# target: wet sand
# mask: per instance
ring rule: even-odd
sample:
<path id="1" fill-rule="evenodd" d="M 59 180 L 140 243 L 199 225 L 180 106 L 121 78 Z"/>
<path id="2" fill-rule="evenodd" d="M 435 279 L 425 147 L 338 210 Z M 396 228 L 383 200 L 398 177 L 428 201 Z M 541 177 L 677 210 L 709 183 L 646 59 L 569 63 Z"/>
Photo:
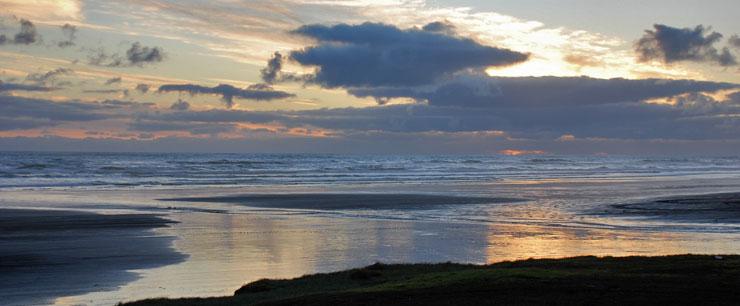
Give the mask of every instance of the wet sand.
<path id="1" fill-rule="evenodd" d="M 52 303 L 56 298 L 90 292 L 115 290 L 120 286 L 137 278 L 136 274 L 128 271 L 136 269 L 152 268 L 180 262 L 186 257 L 170 248 L 172 237 L 154 236 L 152 229 L 166 226 L 173 222 L 157 216 L 129 214 L 123 215 L 103 215 L 83 212 L 0 209 L 0 305 L 36 305 Z"/>
<path id="2" fill-rule="evenodd" d="M 450 196 L 425 194 L 398 194 L 362 193 L 348 194 L 326 193 L 305 193 L 301 194 L 253 194 L 212 197 L 203 197 L 160 199 L 164 201 L 199 202 L 228 203 L 263 208 L 294 209 L 331 210 L 348 209 L 428 209 L 448 205 L 462 205 L 508 203 L 525 201 L 521 199 L 505 198 Z"/>
<path id="3" fill-rule="evenodd" d="M 679 196 L 663 198 L 638 203 L 616 204 L 611 206 L 608 214 L 612 214 L 626 216 L 641 216 L 680 221 L 724 223 L 740 223 L 740 193 L 722 193 L 716 194 Z"/>

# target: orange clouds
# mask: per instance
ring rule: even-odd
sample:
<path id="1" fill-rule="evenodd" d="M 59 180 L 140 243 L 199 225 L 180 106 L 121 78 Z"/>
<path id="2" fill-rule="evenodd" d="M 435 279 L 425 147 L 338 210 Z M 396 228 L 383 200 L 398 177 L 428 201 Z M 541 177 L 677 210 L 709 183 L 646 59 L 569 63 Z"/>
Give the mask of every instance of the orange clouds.
<path id="1" fill-rule="evenodd" d="M 546 152 L 541 150 L 526 150 L 508 149 L 504 149 L 506 150 L 501 150 L 497 152 L 500 154 L 510 156 L 533 155 L 539 155 L 546 154 Z"/>

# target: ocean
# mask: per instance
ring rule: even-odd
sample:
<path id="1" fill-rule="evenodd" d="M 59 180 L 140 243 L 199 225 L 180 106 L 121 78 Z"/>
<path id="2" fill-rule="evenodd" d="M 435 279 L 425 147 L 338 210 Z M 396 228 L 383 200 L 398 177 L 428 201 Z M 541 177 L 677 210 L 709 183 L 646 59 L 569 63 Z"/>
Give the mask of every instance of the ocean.
<path id="1" fill-rule="evenodd" d="M 42 189 L 46 188 L 91 189 L 139 188 L 143 189 L 221 186 L 320 185 L 326 186 L 379 184 L 438 183 L 463 184 L 469 182 L 478 183 L 514 180 L 587 179 L 646 179 L 666 177 L 723 176 L 735 177 L 740 171 L 740 157 L 617 157 L 595 156 L 504 156 L 498 155 L 476 156 L 365 156 L 294 154 L 237 154 L 61 153 L 8 152 L 0 154 L 0 188 Z"/>
<path id="2" fill-rule="evenodd" d="M 108 305 L 121 301 L 153 297 L 209 296 L 228 295 L 244 283 L 266 277 L 288 278 L 310 273 L 328 272 L 380 262 L 453 262 L 485 263 L 534 257 L 557 257 L 587 255 L 651 255 L 685 253 L 740 253 L 740 224 L 721 215 L 676 215 L 668 213 L 640 214 L 620 206 L 668 197 L 740 191 L 740 157 L 678 157 L 506 155 L 455 156 L 437 155 L 412 156 L 280 154 L 51 153 L 31 152 L 0 152 L 0 208 L 85 211 L 101 214 L 152 214 L 178 222 L 150 232 L 152 237 L 165 237 L 169 247 L 184 258 L 180 261 L 129 269 L 130 276 L 107 287 L 83 283 L 77 289 L 57 292 L 47 303 L 63 305 L 81 304 Z M 309 207 L 250 205 L 250 197 L 227 201 L 216 199 L 221 196 L 280 195 L 301 195 L 318 204 Z M 321 209 L 321 203 L 336 201 L 336 194 L 343 201 L 358 203 L 383 194 L 387 205 Z M 425 205 L 422 196 L 415 207 L 393 206 L 394 195 L 440 196 L 435 205 Z M 441 197 L 493 197 L 502 200 L 460 206 Z M 169 200 L 196 197 L 216 198 L 203 201 Z"/>

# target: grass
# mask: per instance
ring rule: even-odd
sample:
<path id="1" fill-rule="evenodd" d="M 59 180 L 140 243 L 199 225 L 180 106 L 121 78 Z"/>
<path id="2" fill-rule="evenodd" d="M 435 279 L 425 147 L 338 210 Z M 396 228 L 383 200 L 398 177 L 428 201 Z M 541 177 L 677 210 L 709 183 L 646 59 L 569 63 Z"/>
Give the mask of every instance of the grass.
<path id="1" fill-rule="evenodd" d="M 664 304 L 740 305 L 740 256 L 720 256 L 678 255 L 658 257 L 583 257 L 505 262 L 485 266 L 453 264 L 415 264 L 393 265 L 377 264 L 363 268 L 333 273 L 309 275 L 289 280 L 260 280 L 246 285 L 236 291 L 234 296 L 213 298 L 151 299 L 124 304 L 132 306 L 167 305 L 429 305 L 587 305 Z"/>

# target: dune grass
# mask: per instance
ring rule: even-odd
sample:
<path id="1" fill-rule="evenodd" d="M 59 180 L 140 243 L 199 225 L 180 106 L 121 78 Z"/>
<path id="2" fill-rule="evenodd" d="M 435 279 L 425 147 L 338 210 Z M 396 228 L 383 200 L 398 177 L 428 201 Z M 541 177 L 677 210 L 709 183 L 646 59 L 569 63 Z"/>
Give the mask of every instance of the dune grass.
<path id="1" fill-rule="evenodd" d="M 393 265 L 377 264 L 363 268 L 333 273 L 309 275 L 289 280 L 260 280 L 246 285 L 236 291 L 234 296 L 212 298 L 153 299 L 124 304 L 133 306 L 160 305 L 417 305 L 528 305 L 555 304 L 569 305 L 662 304 L 691 304 L 740 305 L 740 256 L 714 256 L 678 255 L 658 257 L 584 257 L 504 262 L 485 266 L 453 264 L 415 264 Z"/>

